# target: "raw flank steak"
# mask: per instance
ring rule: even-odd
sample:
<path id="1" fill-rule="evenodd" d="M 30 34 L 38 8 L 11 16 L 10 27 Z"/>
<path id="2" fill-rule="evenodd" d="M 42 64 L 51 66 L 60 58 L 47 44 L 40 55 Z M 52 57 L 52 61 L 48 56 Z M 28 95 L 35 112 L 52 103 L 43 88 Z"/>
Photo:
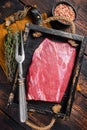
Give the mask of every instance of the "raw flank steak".
<path id="1" fill-rule="evenodd" d="M 74 64 L 76 53 L 76 52 L 75 48 L 71 47 L 68 43 L 56 42 L 50 40 L 46 38 L 44 40 L 35 51 L 32 58 L 32 62 L 29 68 L 27 76 L 27 85 L 28 89 L 27 98 L 29 100 L 38 100 L 42 101 L 55 102 L 60 103 L 64 95 L 66 89 L 68 85 L 69 81 L 72 71 Z"/>

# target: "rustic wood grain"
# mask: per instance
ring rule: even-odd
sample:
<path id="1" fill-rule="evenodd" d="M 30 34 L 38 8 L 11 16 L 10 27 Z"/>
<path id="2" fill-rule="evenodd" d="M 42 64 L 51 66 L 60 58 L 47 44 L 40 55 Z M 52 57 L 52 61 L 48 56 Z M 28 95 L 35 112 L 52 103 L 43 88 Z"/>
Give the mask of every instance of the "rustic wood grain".
<path id="1" fill-rule="evenodd" d="M 0 23 L 3 23 L 5 18 L 6 18 L 6 17 L 11 15 L 19 10 L 23 9 L 23 5 L 17 0 L 0 0 Z"/>
<path id="2" fill-rule="evenodd" d="M 82 66 L 81 71 L 78 82 L 81 87 L 81 91 L 80 92 L 76 92 L 76 98 L 74 103 L 73 106 L 71 114 L 70 119 L 66 121 L 61 120 L 57 120 L 57 121 L 53 127 L 52 130 L 58 130 L 56 129 L 65 130 L 87 130 L 87 90 L 87 48 L 86 46 L 85 53 Z M 6 107 L 7 102 L 9 93 L 11 88 L 11 86 L 1 68 L 0 69 L 0 122 L 1 130 L 22 130 L 26 129 L 27 130 L 31 130 L 31 128 L 25 125 L 20 123 L 19 120 L 18 104 L 13 104 L 11 108 L 7 110 Z M 71 2 L 76 9 L 77 13 L 77 18 L 75 22 L 76 26 L 76 33 L 85 36 L 83 35 L 87 35 L 87 0 L 65 0 Z M 0 0 L 0 22 L 1 24 L 4 20 L 4 18 L 10 15 L 20 9 L 23 9 L 23 4 L 21 3 L 17 0 Z M 49 15 L 47 16 L 51 16 L 52 7 L 54 3 L 60 1 L 58 0 L 20 0 L 26 4 L 36 4 L 42 13 L 45 12 Z M 44 126 L 44 125 L 49 123 L 50 119 L 51 118 L 47 116 L 43 116 L 39 114 L 32 114 L 30 118 L 37 122 L 38 125 Z"/>
<path id="3" fill-rule="evenodd" d="M 1 109 L 0 111 L 0 129 L 3 130 L 17 130 L 22 129 L 20 130 L 25 130 L 25 128 L 24 128 L 16 122 L 8 117 Z"/>

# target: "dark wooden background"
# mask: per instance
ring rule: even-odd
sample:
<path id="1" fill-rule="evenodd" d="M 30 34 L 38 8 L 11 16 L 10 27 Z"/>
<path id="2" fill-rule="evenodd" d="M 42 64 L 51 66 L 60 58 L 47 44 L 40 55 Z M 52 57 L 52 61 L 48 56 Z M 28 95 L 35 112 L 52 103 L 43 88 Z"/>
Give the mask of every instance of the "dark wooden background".
<path id="1" fill-rule="evenodd" d="M 81 91 L 80 92 L 76 92 L 76 97 L 75 101 L 73 105 L 72 112 L 69 120 L 68 121 L 58 120 L 53 127 L 52 130 L 58 130 L 56 129 L 63 130 L 87 130 L 87 45 L 84 53 L 84 57 L 82 66 L 81 71 L 78 82 L 79 83 L 81 87 Z M 3 130 L 20 130 L 18 129 L 25 130 L 30 130 L 32 129 L 26 126 L 27 125 L 22 124 L 19 122 L 18 111 L 18 106 L 17 104 L 13 104 L 11 109 L 7 110 L 6 109 L 6 105 L 11 87 L 10 83 L 8 82 L 6 77 L 1 68 L 0 69 L 0 129 Z M 65 0 L 71 2 L 76 9 L 77 13 L 77 18 L 75 22 L 76 26 L 76 33 L 82 35 L 87 35 L 87 0 Z M 0 23 L 2 23 L 4 22 L 4 18 L 10 15 L 18 10 L 23 9 L 23 4 L 21 3 L 17 0 L 0 0 Z M 27 4 L 36 4 L 42 13 L 46 12 L 49 15 L 47 16 L 51 16 L 51 13 L 52 7 L 54 3 L 60 1 L 58 0 L 20 0 Z M 46 116 L 43 116 L 36 114 L 33 115 L 36 117 L 30 116 L 34 119 L 32 120 L 36 120 L 37 124 L 39 124 L 43 126 L 49 122 L 50 120 L 50 118 Z"/>

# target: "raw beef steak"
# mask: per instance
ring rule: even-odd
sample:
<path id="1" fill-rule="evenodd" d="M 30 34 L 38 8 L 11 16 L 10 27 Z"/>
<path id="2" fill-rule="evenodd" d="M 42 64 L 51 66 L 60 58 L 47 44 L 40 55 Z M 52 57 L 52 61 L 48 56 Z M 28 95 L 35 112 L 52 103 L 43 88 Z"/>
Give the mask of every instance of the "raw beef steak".
<path id="1" fill-rule="evenodd" d="M 35 51 L 33 55 L 31 66 L 29 67 L 29 71 L 27 77 L 28 92 L 27 95 L 28 100 L 37 100 L 53 102 L 61 102 L 62 98 L 64 95 L 66 88 L 67 88 L 71 73 L 72 73 L 72 69 L 73 69 L 76 52 L 75 48 L 71 47 L 68 43 L 55 42 L 50 40 L 46 38 L 39 46 Z"/>

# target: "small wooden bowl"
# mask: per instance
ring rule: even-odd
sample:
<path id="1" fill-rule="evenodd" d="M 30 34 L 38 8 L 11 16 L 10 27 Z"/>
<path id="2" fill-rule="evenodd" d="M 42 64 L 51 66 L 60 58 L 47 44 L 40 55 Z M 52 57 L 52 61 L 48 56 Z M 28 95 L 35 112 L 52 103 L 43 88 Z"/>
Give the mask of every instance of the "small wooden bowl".
<path id="1" fill-rule="evenodd" d="M 76 19 L 76 11 L 74 7 L 69 3 L 64 1 L 61 1 L 57 3 L 53 6 L 52 11 L 52 15 L 55 16 L 57 16 L 57 15 L 55 15 L 55 8 L 56 10 L 58 6 L 62 5 L 62 7 L 65 6 L 67 6 L 69 10 L 69 11 L 73 11 L 71 12 L 75 14 L 73 14 L 74 16 L 73 20 L 70 21 L 75 21 Z M 66 26 L 68 25 L 69 27 L 70 23 L 65 21 L 64 22 L 61 20 L 57 20 L 58 22 Z M 58 14 L 59 15 L 58 16 L 65 17 L 66 17 L 66 20 L 69 15 L 70 18 L 70 14 L 67 16 L 67 12 L 64 13 L 64 16 L 61 16 L 62 13 L 63 15 L 62 10 L 64 11 L 64 9 L 61 9 L 61 14 Z M 60 13 L 60 9 L 59 12 Z M 57 9 L 57 11 L 58 11 L 58 10 Z M 69 19 L 69 18 L 68 17 L 68 19 Z"/>

